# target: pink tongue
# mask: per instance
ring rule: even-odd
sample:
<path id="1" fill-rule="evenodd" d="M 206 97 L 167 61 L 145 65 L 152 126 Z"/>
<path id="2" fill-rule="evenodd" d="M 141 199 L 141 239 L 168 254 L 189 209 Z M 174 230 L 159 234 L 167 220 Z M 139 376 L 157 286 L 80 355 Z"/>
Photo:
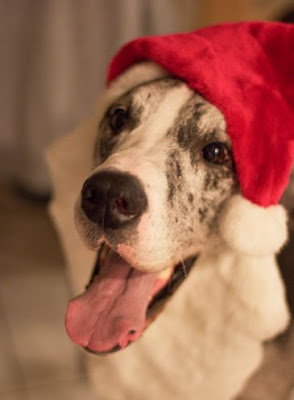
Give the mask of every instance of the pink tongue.
<path id="1" fill-rule="evenodd" d="M 146 309 L 153 293 L 152 289 L 156 279 L 156 274 L 140 272 L 134 269 L 115 253 L 111 251 L 101 268 L 99 275 L 95 277 L 94 281 L 86 292 L 70 301 L 67 309 L 66 318 L 66 329 L 69 336 L 75 343 L 97 352 L 104 352 L 109 351 L 118 345 L 123 348 L 131 341 L 135 340 L 141 333 L 145 323 Z"/>

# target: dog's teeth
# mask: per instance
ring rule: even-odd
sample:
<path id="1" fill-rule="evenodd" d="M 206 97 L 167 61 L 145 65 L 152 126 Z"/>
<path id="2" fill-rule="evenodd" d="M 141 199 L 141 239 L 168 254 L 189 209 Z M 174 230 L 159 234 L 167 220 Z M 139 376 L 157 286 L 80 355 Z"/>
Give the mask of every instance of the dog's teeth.
<path id="1" fill-rule="evenodd" d="M 158 278 L 160 279 L 164 279 L 164 280 L 169 278 L 171 276 L 173 269 L 171 266 L 170 268 L 164 269 L 164 270 L 159 272 L 158 274 Z"/>

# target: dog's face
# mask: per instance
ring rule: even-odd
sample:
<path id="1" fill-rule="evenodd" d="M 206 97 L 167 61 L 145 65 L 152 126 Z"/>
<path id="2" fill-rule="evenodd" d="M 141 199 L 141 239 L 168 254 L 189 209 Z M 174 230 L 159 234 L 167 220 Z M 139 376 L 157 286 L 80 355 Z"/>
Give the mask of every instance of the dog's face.
<path id="1" fill-rule="evenodd" d="M 216 218 L 223 201 L 231 195 L 235 180 L 230 144 L 222 114 L 214 107 L 180 81 L 175 79 L 162 79 L 135 88 L 121 97 L 111 105 L 99 123 L 97 143 L 92 180 L 82 194 L 83 199 L 77 201 L 76 212 L 76 221 L 78 229 L 88 246 L 96 250 L 104 239 L 124 258 L 137 269 L 149 271 L 159 271 L 171 266 L 193 254 L 201 252 L 206 244 L 208 237 L 216 228 Z M 103 179 L 108 180 L 109 185 L 132 185 L 132 179 L 136 180 L 132 188 L 126 189 L 122 186 L 110 201 L 116 201 L 113 213 L 121 213 L 121 222 L 113 222 L 108 210 L 96 211 L 100 199 L 91 198 Z M 141 202 L 138 206 L 126 202 Z M 124 175 L 129 178 L 123 183 Z"/>
<path id="2" fill-rule="evenodd" d="M 104 295 L 96 302 L 94 291 L 85 303 L 102 307 L 96 320 L 88 309 L 78 322 L 73 320 L 76 308 L 81 308 L 81 304 L 72 307 L 68 313 L 68 331 L 73 340 L 95 352 L 107 352 L 117 347 L 121 348 L 138 337 L 143 329 L 146 308 L 156 293 L 165 286 L 175 266 L 204 250 L 210 237 L 217 233 L 217 215 L 224 201 L 230 197 L 236 186 L 235 175 L 229 139 L 226 133 L 225 121 L 219 110 L 189 88 L 184 82 L 169 77 L 136 87 L 115 101 L 106 111 L 101 121 L 97 123 L 98 128 L 93 173 L 85 183 L 76 205 L 76 226 L 86 244 L 95 251 L 105 244 L 102 265 L 95 291 L 106 292 L 101 286 L 109 284 L 108 290 L 115 292 L 115 302 Z M 123 287 L 116 289 L 108 282 L 123 279 L 130 281 L 130 275 L 136 280 L 139 293 L 133 288 L 127 300 L 122 300 L 119 294 Z M 141 295 L 143 299 L 137 318 L 107 303 L 124 304 L 126 308 L 131 308 L 130 303 L 135 302 Z M 89 325 L 88 333 L 79 334 L 77 323 Z M 117 314 L 110 318 L 111 313 Z"/>

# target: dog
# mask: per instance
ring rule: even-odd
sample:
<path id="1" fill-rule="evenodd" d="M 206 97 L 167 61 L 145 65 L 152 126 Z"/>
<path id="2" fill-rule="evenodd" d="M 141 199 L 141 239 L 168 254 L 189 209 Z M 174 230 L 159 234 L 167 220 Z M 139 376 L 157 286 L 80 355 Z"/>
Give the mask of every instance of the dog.
<path id="1" fill-rule="evenodd" d="M 95 122 L 96 129 L 91 164 L 92 171 L 82 185 L 75 206 L 75 226 L 85 245 L 93 252 L 98 254 L 94 271 L 86 292 L 71 301 L 67 310 L 66 323 L 67 332 L 73 341 L 92 353 L 103 355 L 119 351 L 138 341 L 145 331 L 151 329 L 153 322 L 168 304 L 168 300 L 181 291 L 181 286 L 193 269 L 197 268 L 197 259 L 203 253 L 212 253 L 223 245 L 218 230 L 218 219 L 225 202 L 240 191 L 230 141 L 226 131 L 225 119 L 220 111 L 182 81 L 171 77 L 166 77 L 147 82 L 129 90 L 109 105 L 100 119 Z M 251 381 L 240 399 L 250 398 L 255 389 Z M 281 391 L 284 395 L 289 388 L 291 371 L 284 372 L 290 376 Z M 293 334 L 289 333 L 289 341 L 293 342 Z M 290 204 L 289 194 L 285 202 Z"/>
<path id="2" fill-rule="evenodd" d="M 150 286 L 142 302 L 142 306 L 154 296 L 163 283 L 162 272 L 169 277 L 177 264 L 185 265 L 185 260 L 195 257 L 204 250 L 210 235 L 216 235 L 216 219 L 223 202 L 237 190 L 237 185 L 229 138 L 225 131 L 225 123 L 221 113 L 201 96 L 196 94 L 182 81 L 166 77 L 137 87 L 121 97 L 108 109 L 99 125 L 98 141 L 96 145 L 94 159 L 94 172 L 85 183 L 75 209 L 76 226 L 87 246 L 97 251 L 101 245 L 108 249 L 107 256 L 114 264 L 123 263 L 132 267 L 129 274 L 137 274 L 136 279 L 145 287 L 144 279 Z M 105 329 L 106 317 L 102 318 L 105 331 L 105 345 L 93 335 L 86 347 L 95 352 L 107 352 L 122 347 L 139 336 L 146 322 L 141 316 L 140 323 L 135 316 L 120 317 L 122 310 L 109 321 L 110 326 Z M 125 299 L 127 308 L 135 298 L 133 293 L 129 300 Z M 74 330 L 68 317 L 68 331 Z M 101 333 L 102 319 L 96 328 Z M 140 302 L 140 294 L 136 293 L 136 301 Z M 120 261 L 116 260 L 113 252 L 117 253 Z M 73 322 L 80 325 L 76 317 Z M 145 308 L 139 311 L 145 313 Z"/>

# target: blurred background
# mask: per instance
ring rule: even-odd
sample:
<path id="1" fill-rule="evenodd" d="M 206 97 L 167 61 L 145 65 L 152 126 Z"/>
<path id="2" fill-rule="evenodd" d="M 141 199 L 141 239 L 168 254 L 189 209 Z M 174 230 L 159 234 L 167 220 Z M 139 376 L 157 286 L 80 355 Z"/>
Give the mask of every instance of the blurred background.
<path id="1" fill-rule="evenodd" d="M 55 233 L 47 214 L 47 203 L 50 193 L 50 184 L 44 160 L 44 149 L 55 138 L 68 132 L 91 114 L 98 95 L 104 86 L 105 70 L 111 56 L 121 44 L 137 36 L 159 34 L 190 30 L 213 23 L 254 19 L 294 21 L 294 0 L 0 0 L 1 71 L 0 76 L 1 97 L 0 118 L 0 296 L 0 400 L 97 399 L 87 384 L 82 358 L 66 337 L 63 321 L 66 306 L 70 291 L 67 284 L 66 271 Z"/>

